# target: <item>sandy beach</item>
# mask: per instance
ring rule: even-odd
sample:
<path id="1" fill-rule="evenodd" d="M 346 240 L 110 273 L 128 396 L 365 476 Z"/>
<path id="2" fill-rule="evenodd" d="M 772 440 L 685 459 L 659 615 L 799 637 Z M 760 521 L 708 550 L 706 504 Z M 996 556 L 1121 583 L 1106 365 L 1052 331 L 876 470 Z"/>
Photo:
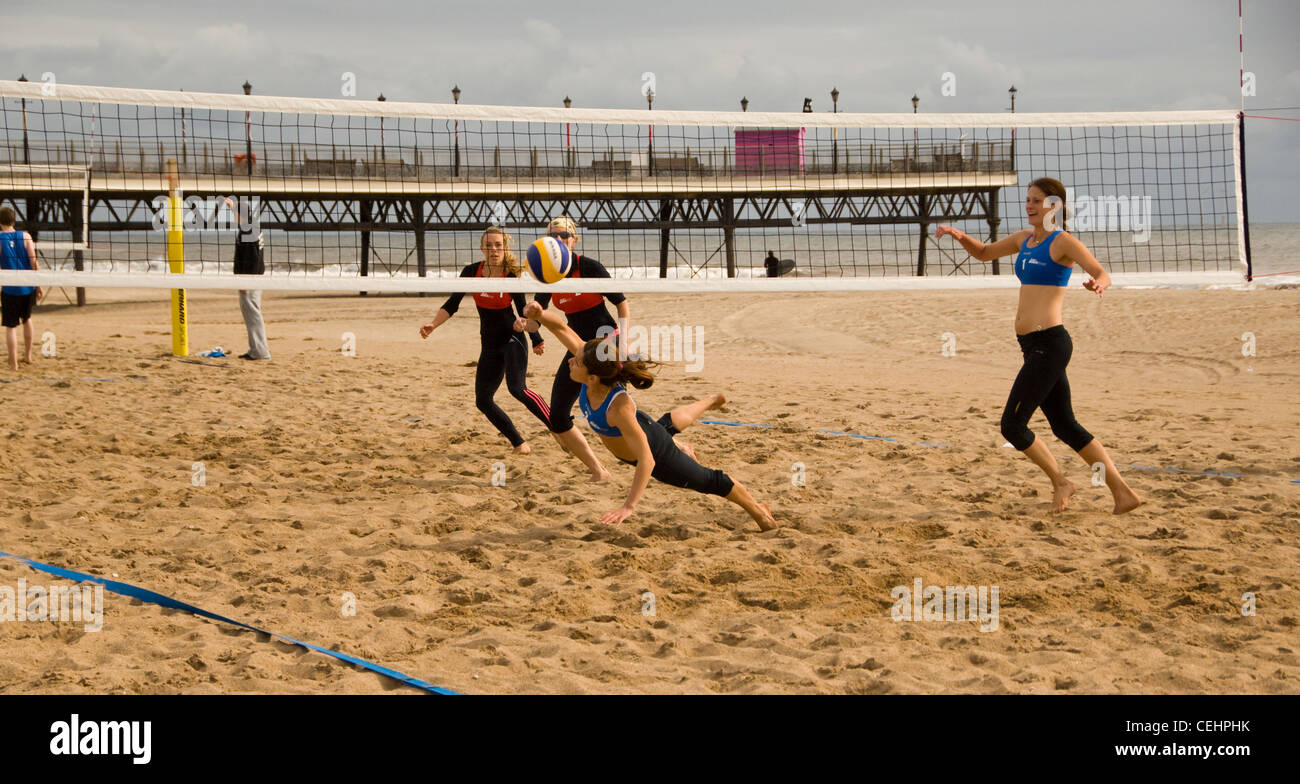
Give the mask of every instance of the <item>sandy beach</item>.
<path id="1" fill-rule="evenodd" d="M 597 520 L 622 502 L 632 475 L 579 424 L 615 477 L 597 486 L 503 388 L 496 397 L 535 449 L 519 458 L 472 404 L 479 324 L 468 307 L 426 342 L 417 335 L 443 298 L 264 295 L 272 362 L 171 357 L 166 291 L 92 290 L 83 309 L 55 290 L 33 316 L 38 338 L 52 331 L 56 353 L 14 373 L 1 368 L 0 551 L 145 587 L 246 623 L 377 662 L 460 693 L 529 693 L 1238 693 L 1300 693 L 1300 438 L 1300 291 L 1109 291 L 1101 301 L 1076 285 L 1066 299 L 1066 323 L 1075 343 L 1069 374 L 1078 420 L 1102 441 L 1146 504 L 1127 516 L 1111 516 L 1109 494 L 1037 414 L 1031 423 L 1079 487 L 1066 513 L 1049 514 L 1049 483 L 999 435 L 998 418 L 1021 359 L 1012 329 L 1015 291 L 799 295 L 631 295 L 633 323 L 703 327 L 705 353 L 699 374 L 671 362 L 635 401 L 654 418 L 681 402 L 725 389 L 730 409 L 685 432 L 703 464 L 724 469 L 772 507 L 783 528 L 765 534 L 728 502 L 652 482 L 634 517 L 614 528 Z M 75 623 L 0 622 L 0 693 L 420 693 L 375 674 L 228 626 L 107 593 L 102 632 Z M 996 631 L 972 621 L 894 621 L 892 591 L 920 579 L 927 586 L 997 586 L 1001 603 Z M 246 348 L 234 292 L 191 292 L 191 350 Z M 528 384 L 546 398 L 562 351 L 553 339 L 544 357 L 531 357 Z M 0 587 L 62 581 L 0 558 Z M 1256 336 L 1256 356 L 1242 356 L 1244 332 Z M 355 356 L 343 355 L 343 332 L 355 335 Z"/>

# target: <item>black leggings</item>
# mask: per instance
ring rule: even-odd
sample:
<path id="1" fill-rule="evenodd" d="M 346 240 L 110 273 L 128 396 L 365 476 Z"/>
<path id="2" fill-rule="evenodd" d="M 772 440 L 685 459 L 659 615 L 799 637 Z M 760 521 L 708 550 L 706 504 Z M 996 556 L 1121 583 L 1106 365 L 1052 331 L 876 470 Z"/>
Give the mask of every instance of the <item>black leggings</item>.
<path id="1" fill-rule="evenodd" d="M 1094 439 L 1076 420 L 1073 413 L 1066 369 L 1072 354 L 1072 342 L 1063 324 L 1017 337 L 1025 360 L 1012 388 L 1001 421 L 1001 433 L 1017 450 L 1024 451 L 1033 444 L 1035 436 L 1027 425 L 1033 413 L 1040 406 L 1055 436 L 1078 452 Z"/>
<path id="2" fill-rule="evenodd" d="M 495 402 L 494 396 L 504 378 L 511 395 L 522 403 L 544 424 L 549 424 L 549 411 L 545 403 L 539 395 L 526 387 L 527 347 L 521 335 L 515 334 L 503 345 L 493 348 L 483 346 L 477 365 L 475 388 L 477 408 L 486 415 L 490 422 L 516 447 L 525 442 L 508 416 Z"/>
<path id="3" fill-rule="evenodd" d="M 549 427 L 552 432 L 561 434 L 573 428 L 574 424 L 572 412 L 582 386 L 571 379 L 568 362 L 574 355 L 567 351 L 556 373 L 551 394 Z"/>
<path id="4" fill-rule="evenodd" d="M 734 481 L 721 470 L 705 468 L 680 449 L 673 441 L 673 435 L 681 432 L 673 425 L 670 413 L 664 415 L 657 421 L 652 420 L 646 413 L 637 410 L 637 420 L 646 436 L 655 464 L 651 476 L 660 482 L 706 494 L 716 495 L 724 498 L 729 495 L 734 487 Z M 631 465 L 636 465 L 636 461 L 623 461 Z"/>

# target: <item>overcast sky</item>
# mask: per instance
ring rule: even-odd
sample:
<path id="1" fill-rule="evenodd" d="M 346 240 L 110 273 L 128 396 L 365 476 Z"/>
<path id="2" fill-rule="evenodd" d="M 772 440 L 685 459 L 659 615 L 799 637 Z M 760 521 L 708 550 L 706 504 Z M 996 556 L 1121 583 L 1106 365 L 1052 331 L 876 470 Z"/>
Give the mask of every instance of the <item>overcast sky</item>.
<path id="1" fill-rule="evenodd" d="M 830 89 L 838 86 L 840 111 L 908 112 L 915 92 L 922 112 L 999 111 L 1008 106 L 1007 87 L 1017 86 L 1017 111 L 1141 110 L 1239 107 L 1236 0 L 1123 0 L 931 2 L 754 2 L 661 0 L 649 3 L 562 0 L 488 3 L 369 0 L 349 3 L 304 1 L 136 4 L 48 0 L 5 9 L 5 45 L 0 51 L 0 77 L 38 79 L 48 71 L 61 83 L 235 92 L 247 78 L 257 94 L 339 98 L 343 72 L 355 73 L 359 98 L 447 102 L 456 83 L 465 103 L 556 105 L 568 94 L 579 107 L 642 108 L 642 73 L 655 73 L 657 109 L 738 109 L 743 94 L 753 110 L 798 111 L 809 96 L 816 111 L 830 110 Z M 1300 1 L 1246 0 L 1246 69 L 1256 76 L 1256 96 L 1246 98 L 1247 112 L 1300 118 L 1300 97 Z M 1247 120 L 1251 221 L 1298 221 L 1292 206 L 1300 194 L 1300 122 Z M 940 95 L 945 71 L 956 75 L 956 95 Z"/>

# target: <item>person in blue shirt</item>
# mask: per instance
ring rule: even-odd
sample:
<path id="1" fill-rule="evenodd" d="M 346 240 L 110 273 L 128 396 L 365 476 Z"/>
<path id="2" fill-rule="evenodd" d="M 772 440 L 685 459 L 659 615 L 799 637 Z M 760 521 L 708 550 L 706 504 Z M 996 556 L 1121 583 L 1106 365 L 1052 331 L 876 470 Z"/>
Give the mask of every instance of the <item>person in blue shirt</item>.
<path id="1" fill-rule="evenodd" d="M 1054 434 L 1073 449 L 1091 466 L 1103 465 L 1104 479 L 1114 498 L 1113 514 L 1129 512 L 1142 501 L 1121 476 L 1102 444 L 1075 420 L 1066 369 L 1072 354 L 1072 341 L 1063 324 L 1063 304 L 1073 265 L 1077 264 L 1091 277 L 1081 285 L 1100 297 L 1112 283 L 1108 273 L 1080 240 L 1064 230 L 1067 192 L 1061 181 L 1045 177 L 1034 180 L 1027 189 L 1026 216 L 1030 227 L 995 242 L 985 244 L 950 226 L 938 226 L 935 239 L 952 235 L 973 258 L 984 262 L 1018 252 L 1014 271 L 1021 283 L 1015 329 L 1025 361 L 1012 387 L 1001 421 L 1001 432 L 1011 445 L 1025 454 L 1048 475 L 1053 487 L 1052 512 L 1063 512 L 1074 489 L 1045 444 L 1027 426 L 1034 411 L 1041 408 Z"/>
<path id="2" fill-rule="evenodd" d="M 44 291 L 41 287 L 27 286 L 0 286 L 0 322 L 5 327 L 9 369 L 16 372 L 19 368 L 17 349 L 17 327 L 21 324 L 23 328 L 25 348 L 23 363 L 30 364 L 34 358 L 32 352 L 34 328 L 30 318 L 33 307 L 44 297 Z M 34 240 L 28 233 L 15 230 L 16 213 L 11 207 L 2 207 L 0 211 L 0 269 L 17 270 L 39 270 Z"/>
<path id="3" fill-rule="evenodd" d="M 526 306 L 523 316 L 552 332 L 569 351 L 568 368 L 571 379 L 580 387 L 577 401 L 590 426 L 614 457 L 636 468 L 631 487 L 623 505 L 601 516 L 601 523 L 618 524 L 631 516 L 651 479 L 704 494 L 720 496 L 745 510 L 763 532 L 779 527 L 768 505 L 757 502 L 746 487 L 718 469 L 709 469 L 696 462 L 693 448 L 673 438 L 710 410 L 723 409 L 727 401 L 723 393 L 677 407 L 655 420 L 637 408 L 626 388 L 647 389 L 653 384 L 652 363 L 637 359 L 620 360 L 612 338 L 584 340 L 555 313 L 535 301 Z"/>

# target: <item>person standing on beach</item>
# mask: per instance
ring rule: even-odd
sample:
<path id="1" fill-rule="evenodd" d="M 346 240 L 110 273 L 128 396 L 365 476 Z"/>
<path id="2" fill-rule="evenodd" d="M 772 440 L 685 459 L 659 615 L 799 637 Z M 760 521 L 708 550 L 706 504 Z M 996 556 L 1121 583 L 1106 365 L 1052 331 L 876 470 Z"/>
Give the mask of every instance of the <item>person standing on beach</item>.
<path id="1" fill-rule="evenodd" d="M 17 327 L 22 324 L 25 348 L 23 363 L 30 364 L 33 360 L 32 352 L 34 333 L 34 327 L 30 318 L 33 307 L 43 298 L 44 291 L 41 287 L 27 286 L 5 286 L 0 289 L 0 321 L 5 329 L 9 369 L 16 372 L 19 368 L 17 337 Z M 16 214 L 12 208 L 3 206 L 0 210 L 0 269 L 15 270 L 39 270 L 35 244 L 30 234 L 15 230 Z"/>
<path id="2" fill-rule="evenodd" d="M 1063 324 L 1063 302 L 1073 265 L 1077 264 L 1092 277 L 1081 284 L 1100 297 L 1111 284 L 1111 277 L 1080 240 L 1063 230 L 1067 191 L 1060 181 L 1045 177 L 1034 180 L 1027 190 L 1026 213 L 1030 227 L 993 243 L 983 243 L 950 226 L 938 226 L 935 239 L 950 235 L 975 259 L 986 262 L 1018 251 L 1014 270 L 1021 283 L 1015 329 L 1025 361 L 1013 385 L 1001 421 L 1001 434 L 1045 472 L 1053 486 L 1052 512 L 1063 511 L 1076 487 L 1067 479 L 1049 449 L 1027 426 L 1034 411 L 1041 408 L 1056 436 L 1077 452 L 1089 466 L 1104 466 L 1104 479 L 1114 498 L 1113 514 L 1121 514 L 1136 508 L 1142 500 L 1122 478 L 1102 444 L 1075 420 L 1066 370 L 1072 353 L 1072 342 Z"/>
<path id="3" fill-rule="evenodd" d="M 238 196 L 236 200 L 226 199 L 226 204 L 236 211 L 238 228 L 235 246 L 234 275 L 263 275 L 265 271 L 263 251 L 263 239 L 260 227 L 260 200 L 251 196 Z M 247 360 L 269 360 L 270 358 L 261 306 L 261 290 L 241 290 L 239 292 L 241 310 L 248 336 L 249 350 L 238 357 Z"/>
<path id="4" fill-rule="evenodd" d="M 584 341 L 618 332 L 618 325 L 628 323 L 630 309 L 625 296 L 618 292 L 602 294 L 595 293 L 539 294 L 534 299 L 544 309 L 553 301 L 557 309 L 566 314 L 568 326 Z M 549 428 L 560 445 L 579 458 L 590 471 L 593 481 L 603 481 L 611 476 L 595 454 L 580 431 L 574 427 L 572 410 L 582 386 L 570 377 L 569 364 L 572 354 L 566 353 L 557 369 L 552 389 Z M 579 240 L 576 223 L 568 216 L 559 216 L 549 223 L 546 234 L 565 244 L 574 255 L 572 278 L 612 278 L 605 267 L 596 259 L 576 253 L 575 248 Z M 618 323 L 611 317 L 605 303 L 606 299 L 617 307 Z"/>
<path id="5" fill-rule="evenodd" d="M 544 424 L 549 425 L 550 413 L 541 397 L 526 386 L 528 351 L 521 324 L 525 301 L 524 293 L 476 293 L 472 295 L 479 313 L 481 350 L 476 370 L 475 388 L 476 406 L 511 444 L 516 454 L 530 455 L 531 448 L 515 427 L 509 416 L 495 403 L 494 397 L 504 378 L 510 393 Z M 518 260 L 510 250 L 510 236 L 502 228 L 491 226 L 483 233 L 480 244 L 483 260 L 466 265 L 459 277 L 518 277 Z M 421 327 L 420 334 L 423 340 L 456 313 L 464 293 L 450 295 L 432 321 Z M 536 353 L 544 352 L 544 338 L 534 333 L 530 336 Z M 510 309 L 513 303 L 518 315 Z"/>

